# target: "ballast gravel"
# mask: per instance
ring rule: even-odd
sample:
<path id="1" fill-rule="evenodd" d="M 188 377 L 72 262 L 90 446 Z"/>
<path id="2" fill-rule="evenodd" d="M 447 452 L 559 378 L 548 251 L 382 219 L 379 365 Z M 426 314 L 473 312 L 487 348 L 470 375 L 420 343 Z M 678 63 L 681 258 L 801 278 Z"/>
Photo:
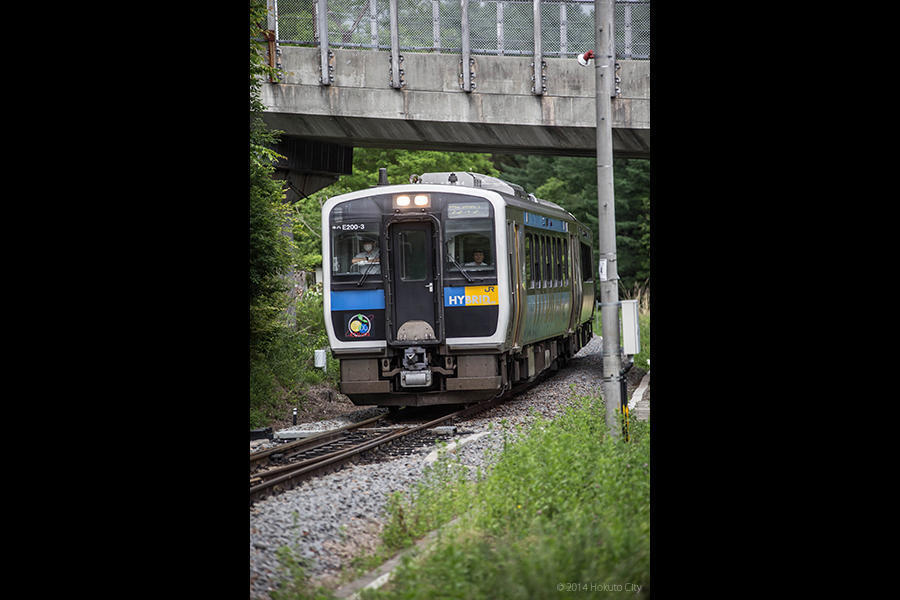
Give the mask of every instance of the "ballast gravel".
<path id="1" fill-rule="evenodd" d="M 314 583 L 335 584 L 339 574 L 359 552 L 368 553 L 374 549 L 381 526 L 386 518 L 386 504 L 391 493 L 412 488 L 421 478 L 426 467 L 425 458 L 434 448 L 426 446 L 413 454 L 385 462 L 351 465 L 339 471 L 305 482 L 296 488 L 257 502 L 250 507 L 249 540 L 250 598 L 254 600 L 269 600 L 271 592 L 284 577 L 285 571 L 277 556 L 278 548 L 289 547 L 295 559 L 300 560 Z M 485 436 L 456 449 L 456 456 L 475 473 L 479 467 L 487 467 L 502 451 L 504 434 L 534 421 L 536 415 L 553 419 L 573 397 L 599 392 L 601 380 L 601 337 L 595 336 L 566 367 L 531 389 L 496 407 L 459 424 L 454 441 L 475 433 L 490 432 Z M 352 421 L 359 421 L 384 409 L 370 408 L 352 416 Z M 636 373 L 628 379 L 628 394 L 637 386 L 641 377 Z"/>

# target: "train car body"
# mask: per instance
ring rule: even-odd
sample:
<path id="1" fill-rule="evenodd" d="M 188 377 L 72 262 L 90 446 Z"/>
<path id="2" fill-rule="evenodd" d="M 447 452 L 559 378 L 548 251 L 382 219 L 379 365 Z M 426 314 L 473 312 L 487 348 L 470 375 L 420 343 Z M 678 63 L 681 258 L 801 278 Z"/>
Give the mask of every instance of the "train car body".
<path id="1" fill-rule="evenodd" d="M 482 174 L 459 172 L 423 174 L 417 183 L 379 186 L 334 197 L 323 204 L 322 223 L 325 321 L 333 356 L 341 360 L 341 389 L 356 405 L 413 406 L 436 404 L 465 404 L 491 398 L 560 365 L 590 340 L 594 303 L 591 233 L 563 208 L 525 193 L 519 186 Z"/>

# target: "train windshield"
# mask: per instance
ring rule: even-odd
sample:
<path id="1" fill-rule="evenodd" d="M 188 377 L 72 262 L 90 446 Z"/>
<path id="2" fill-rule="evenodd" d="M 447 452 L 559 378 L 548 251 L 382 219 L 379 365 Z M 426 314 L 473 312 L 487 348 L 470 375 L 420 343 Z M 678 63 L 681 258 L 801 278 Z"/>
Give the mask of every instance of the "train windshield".
<path id="1" fill-rule="evenodd" d="M 380 240 L 381 218 L 380 209 L 374 198 L 364 198 L 340 204 L 333 209 L 330 219 L 331 247 L 332 251 L 331 261 L 332 275 L 347 280 L 355 280 L 364 276 L 368 279 L 381 279 L 381 257 Z"/>
<path id="2" fill-rule="evenodd" d="M 444 278 L 451 279 L 460 278 L 471 279 L 496 277 L 496 255 L 494 245 L 493 209 L 488 201 L 481 199 L 476 200 L 449 200 L 444 207 L 445 262 L 444 267 Z"/>

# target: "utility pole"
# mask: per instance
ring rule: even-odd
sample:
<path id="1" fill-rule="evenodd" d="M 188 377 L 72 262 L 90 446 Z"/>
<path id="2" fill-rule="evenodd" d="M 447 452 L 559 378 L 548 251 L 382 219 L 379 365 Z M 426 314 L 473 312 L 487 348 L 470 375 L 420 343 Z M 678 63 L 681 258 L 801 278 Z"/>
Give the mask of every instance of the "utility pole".
<path id="1" fill-rule="evenodd" d="M 595 14 L 595 59 L 597 166 L 600 272 L 600 300 L 602 327 L 602 377 L 601 390 L 606 406 L 606 423 L 611 437 L 618 438 L 622 435 L 618 414 L 622 404 L 621 383 L 621 363 L 619 351 L 619 311 L 615 216 L 611 116 L 611 97 L 615 92 L 615 49 L 612 29 L 614 14 L 614 0 L 594 0 Z"/>

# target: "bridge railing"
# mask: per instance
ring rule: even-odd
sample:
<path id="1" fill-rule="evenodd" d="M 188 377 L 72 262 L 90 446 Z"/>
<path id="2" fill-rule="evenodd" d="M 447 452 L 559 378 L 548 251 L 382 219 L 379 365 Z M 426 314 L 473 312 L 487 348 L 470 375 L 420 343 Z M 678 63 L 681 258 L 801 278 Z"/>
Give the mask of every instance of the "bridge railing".
<path id="1" fill-rule="evenodd" d="M 573 57 L 594 47 L 594 0 L 539 0 L 537 13 L 534 0 L 468 0 L 466 21 L 462 13 L 460 0 L 396 0 L 396 22 L 395 33 L 400 51 L 413 52 L 465 53 L 464 39 L 471 54 L 507 55 L 536 55 L 555 57 Z M 319 44 L 320 6 L 326 6 L 328 47 L 336 48 L 392 50 L 391 0 L 268 0 L 275 13 L 274 26 L 276 43 L 315 46 Z M 616 0 L 614 32 L 617 59 L 650 59 L 650 0 Z M 539 17 L 540 39 L 536 49 L 535 16 Z"/>

